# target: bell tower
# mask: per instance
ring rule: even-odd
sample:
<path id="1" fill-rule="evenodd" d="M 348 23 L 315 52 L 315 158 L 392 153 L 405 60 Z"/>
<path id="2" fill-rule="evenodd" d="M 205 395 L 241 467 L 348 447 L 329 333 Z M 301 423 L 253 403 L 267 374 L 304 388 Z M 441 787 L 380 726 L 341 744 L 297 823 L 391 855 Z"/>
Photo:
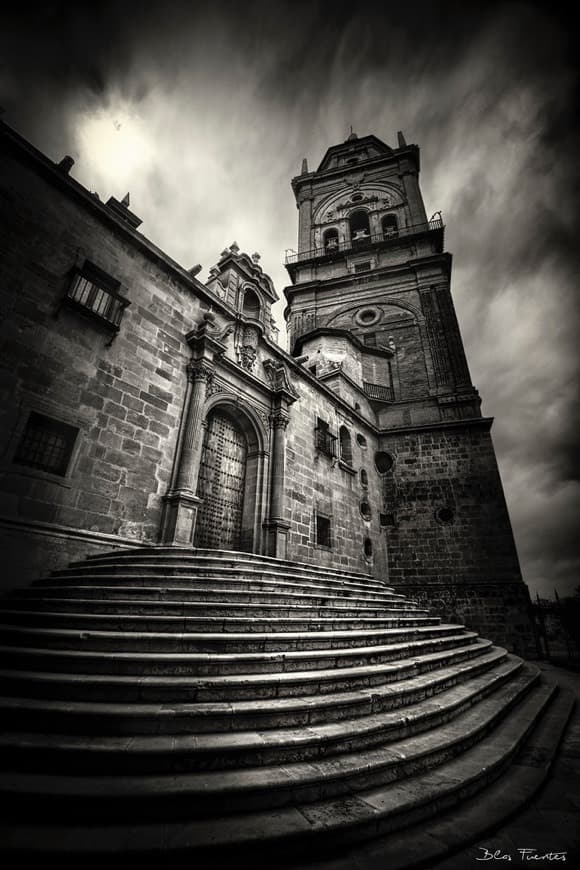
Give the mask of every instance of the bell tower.
<path id="1" fill-rule="evenodd" d="M 359 138 L 353 132 L 344 143 L 329 148 L 316 172 L 309 172 L 306 160 L 292 183 L 299 213 L 298 251 L 288 255 L 285 263 L 293 284 L 284 291 L 289 304 L 286 310 L 291 354 L 309 356 L 311 370 L 324 378 L 339 365 L 347 377 L 355 382 L 371 405 L 381 427 L 479 415 L 479 398 L 471 382 L 450 293 L 451 256 L 444 251 L 444 228 L 441 212 L 428 219 L 419 186 L 420 157 L 417 145 L 407 145 L 402 133 L 398 133 L 398 147 L 393 149 L 372 135 Z"/>
<path id="2" fill-rule="evenodd" d="M 292 184 L 299 214 L 298 249 L 285 258 L 291 284 L 285 290 L 290 349 L 329 399 L 346 403 L 373 434 L 372 440 L 357 435 L 359 453 L 352 469 L 361 476 L 378 476 L 380 523 L 389 581 L 440 615 L 463 620 L 488 636 L 505 639 L 512 649 L 530 649 L 529 597 L 522 578 L 490 432 L 493 420 L 481 415 L 479 394 L 472 384 L 450 290 L 452 256 L 445 251 L 442 213 L 428 217 L 419 186 L 420 150 L 400 133 L 394 149 L 371 134 L 360 138 L 353 133 L 345 141 L 328 149 L 316 171 L 310 173 L 306 160 Z"/>

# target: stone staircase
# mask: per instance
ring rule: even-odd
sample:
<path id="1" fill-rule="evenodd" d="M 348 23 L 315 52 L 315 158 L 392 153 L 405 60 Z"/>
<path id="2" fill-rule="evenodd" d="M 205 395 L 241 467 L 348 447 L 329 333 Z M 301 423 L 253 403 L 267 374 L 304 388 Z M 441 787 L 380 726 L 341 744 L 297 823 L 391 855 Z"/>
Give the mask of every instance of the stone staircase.
<path id="1" fill-rule="evenodd" d="M 542 682 L 536 668 L 459 625 L 445 625 L 385 585 L 364 575 L 239 553 L 152 547 L 90 557 L 5 597 L 0 603 L 0 709 L 2 716 L 0 794 L 9 810 L 0 824 L 0 850 L 14 854 L 35 853 L 79 861 L 149 856 L 165 862 L 235 858 L 237 864 L 300 862 L 375 838 L 385 838 L 385 850 L 433 821 L 474 801 L 481 807 L 499 782 L 507 786 L 523 756 L 543 751 L 544 763 L 535 765 L 534 789 L 541 783 L 571 709 L 571 697 Z M 403 847 L 399 865 L 413 864 Z M 519 782 L 518 801 L 531 792 Z"/>

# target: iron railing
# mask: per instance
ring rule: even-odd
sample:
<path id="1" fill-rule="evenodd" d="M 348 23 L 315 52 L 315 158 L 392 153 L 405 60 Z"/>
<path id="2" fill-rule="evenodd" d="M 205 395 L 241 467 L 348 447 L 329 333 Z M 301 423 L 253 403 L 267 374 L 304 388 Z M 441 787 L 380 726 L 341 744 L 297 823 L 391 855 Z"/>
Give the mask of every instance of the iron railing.
<path id="1" fill-rule="evenodd" d="M 76 274 L 67 292 L 66 301 L 73 304 L 80 309 L 106 323 L 118 331 L 122 315 L 129 302 L 114 291 L 96 284 L 81 274 Z"/>
<path id="2" fill-rule="evenodd" d="M 380 385 L 367 382 L 363 382 L 363 388 L 366 395 L 371 399 L 382 401 L 387 401 L 391 402 L 394 401 L 394 396 L 393 389 L 389 386 Z"/>
<path id="3" fill-rule="evenodd" d="M 352 251 L 364 250 L 379 242 L 391 241 L 425 232 L 444 229 L 444 224 L 441 218 L 435 218 L 425 222 L 410 226 L 389 229 L 384 232 L 373 234 L 354 240 L 347 240 L 341 241 L 335 240 L 331 243 L 309 250 L 296 253 L 286 253 L 285 264 L 288 265 L 324 257 L 331 257 L 337 254 Z"/>

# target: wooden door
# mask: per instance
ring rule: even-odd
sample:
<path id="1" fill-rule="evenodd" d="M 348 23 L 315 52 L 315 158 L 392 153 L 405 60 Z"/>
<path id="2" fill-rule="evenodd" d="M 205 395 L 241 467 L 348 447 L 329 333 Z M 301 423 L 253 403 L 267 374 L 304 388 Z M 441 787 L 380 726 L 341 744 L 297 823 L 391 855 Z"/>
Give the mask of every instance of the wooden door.
<path id="1" fill-rule="evenodd" d="M 230 416 L 216 411 L 209 417 L 204 438 L 198 482 L 197 495 L 204 500 L 199 507 L 194 542 L 197 547 L 240 550 L 246 467 L 247 443 L 243 433 Z"/>

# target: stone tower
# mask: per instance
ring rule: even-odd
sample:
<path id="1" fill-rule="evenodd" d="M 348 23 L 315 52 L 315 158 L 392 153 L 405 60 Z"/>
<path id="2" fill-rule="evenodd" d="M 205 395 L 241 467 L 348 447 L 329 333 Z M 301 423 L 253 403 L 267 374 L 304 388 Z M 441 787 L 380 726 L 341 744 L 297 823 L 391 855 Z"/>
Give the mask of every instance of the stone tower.
<path id="1" fill-rule="evenodd" d="M 288 256 L 286 264 L 292 283 L 285 291 L 291 354 L 309 357 L 304 366 L 375 425 L 379 448 L 374 455 L 374 469 L 382 478 L 381 524 L 385 535 L 389 582 L 406 586 L 437 610 L 460 617 L 496 636 L 492 612 L 510 613 L 514 648 L 529 646 L 528 593 L 522 579 L 490 433 L 492 420 L 481 415 L 479 394 L 472 384 L 450 292 L 451 255 L 444 250 L 444 226 L 440 211 L 428 219 L 419 186 L 420 150 L 398 134 L 398 147 L 393 149 L 372 135 L 359 138 L 353 132 L 344 143 L 329 148 L 316 172 L 309 172 L 306 160 L 292 183 L 299 213 L 298 252 Z"/>

